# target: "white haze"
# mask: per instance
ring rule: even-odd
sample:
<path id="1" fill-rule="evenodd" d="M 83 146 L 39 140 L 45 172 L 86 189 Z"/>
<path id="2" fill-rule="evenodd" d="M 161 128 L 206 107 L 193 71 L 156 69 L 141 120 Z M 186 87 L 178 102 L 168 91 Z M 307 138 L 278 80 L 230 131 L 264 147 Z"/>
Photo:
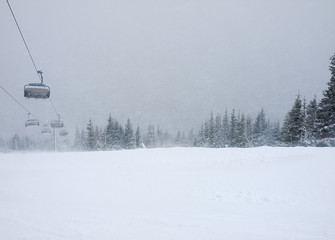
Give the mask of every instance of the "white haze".
<path id="1" fill-rule="evenodd" d="M 267 116 L 274 120 L 282 120 L 299 91 L 308 101 L 316 95 L 320 99 L 330 77 L 328 68 L 330 56 L 335 52 L 335 33 L 333 25 L 333 15 L 335 8 L 335 0 L 235 1 L 190 1 L 186 0 L 170 1 L 109 1 L 105 0 L 91 1 L 46 1 L 38 0 L 26 1 L 12 0 L 11 4 L 38 67 L 44 71 L 45 83 L 51 87 L 51 99 L 69 129 L 85 127 L 90 117 L 96 125 L 105 126 L 109 113 L 122 122 L 128 118 L 144 127 L 149 123 L 158 124 L 171 131 L 196 127 L 213 111 L 218 114 L 233 108 L 254 116 L 263 107 Z M 0 1 L 0 29 L 1 33 L 0 56 L 0 83 L 34 114 L 43 121 L 52 119 L 56 117 L 49 101 L 23 99 L 23 86 L 38 79 L 5 1 Z M 37 130 L 24 129 L 27 113 L 1 90 L 0 95 L 0 136 L 12 135 L 16 132 L 30 134 Z"/>

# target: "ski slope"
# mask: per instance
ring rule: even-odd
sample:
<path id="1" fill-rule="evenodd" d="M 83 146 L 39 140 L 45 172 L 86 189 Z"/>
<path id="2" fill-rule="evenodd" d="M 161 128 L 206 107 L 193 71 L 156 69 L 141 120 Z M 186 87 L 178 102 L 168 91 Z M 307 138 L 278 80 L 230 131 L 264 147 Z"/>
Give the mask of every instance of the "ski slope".
<path id="1" fill-rule="evenodd" d="M 105 152 L 59 153 L 0 153 L 0 239 L 9 240 L 95 240 L 127 240 L 215 240 L 254 240 L 258 239 L 271 240 L 331 240 L 335 239 L 335 148 L 278 148 L 263 147 L 247 149 L 213 149 L 191 148 L 149 149 Z"/>

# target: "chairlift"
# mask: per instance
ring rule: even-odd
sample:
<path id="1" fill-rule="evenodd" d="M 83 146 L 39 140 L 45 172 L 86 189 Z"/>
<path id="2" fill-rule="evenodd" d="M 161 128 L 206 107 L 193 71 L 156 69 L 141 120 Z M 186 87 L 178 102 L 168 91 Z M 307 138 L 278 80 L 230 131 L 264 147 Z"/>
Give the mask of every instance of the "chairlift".
<path id="1" fill-rule="evenodd" d="M 64 126 L 63 120 L 62 122 L 60 119 L 60 115 L 58 115 L 59 119 L 57 120 L 50 121 L 52 122 L 50 124 L 52 128 L 63 128 Z"/>
<path id="2" fill-rule="evenodd" d="M 68 131 L 64 129 L 63 129 L 59 131 L 59 135 L 62 136 L 67 136 L 68 135 Z"/>
<path id="3" fill-rule="evenodd" d="M 51 133 L 51 129 L 48 124 L 44 124 L 44 125 L 41 131 L 42 134 L 49 133 Z"/>
<path id="4" fill-rule="evenodd" d="M 30 119 L 30 113 L 28 113 L 28 119 L 29 120 L 25 121 L 25 125 L 26 127 L 35 126 L 39 126 L 39 120 L 37 119 Z"/>
<path id="5" fill-rule="evenodd" d="M 40 76 L 41 82 L 42 83 L 30 83 L 24 86 L 24 97 L 29 98 L 41 99 L 45 99 L 50 97 L 50 88 L 46 85 L 43 82 L 43 80 L 42 71 L 37 71 Z"/>

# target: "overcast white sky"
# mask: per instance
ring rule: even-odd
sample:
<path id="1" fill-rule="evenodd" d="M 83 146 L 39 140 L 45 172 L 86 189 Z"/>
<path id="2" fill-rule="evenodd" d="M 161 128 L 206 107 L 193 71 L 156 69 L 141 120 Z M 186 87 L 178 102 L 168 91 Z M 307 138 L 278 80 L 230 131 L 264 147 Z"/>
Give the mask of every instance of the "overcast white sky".
<path id="1" fill-rule="evenodd" d="M 44 71 L 45 83 L 51 87 L 51 99 L 68 128 L 85 127 L 90 117 L 96 125 L 105 126 L 109 113 L 124 123 L 129 116 L 135 126 L 138 122 L 143 127 L 150 123 L 160 124 L 162 128 L 172 131 L 179 128 L 187 130 L 192 127 L 197 127 L 213 111 L 222 113 L 233 108 L 254 116 L 263 107 L 267 116 L 274 120 L 282 120 L 292 105 L 298 91 L 310 101 L 315 94 L 320 99 L 330 77 L 329 58 L 335 53 L 335 33 L 334 22 L 335 0 L 208 0 L 130 1 L 98 0 L 94 1 L 78 0 L 60 0 L 56 1 L 36 0 L 9 0 L 38 67 Z M 33 100 L 23 98 L 23 86 L 38 79 L 5 1 L 0 1 L 0 83 L 43 122 L 56 117 L 48 100 Z M 0 95 L 0 136 L 12 135 L 16 132 L 28 134 L 39 130 L 25 129 L 26 112 L 1 90 Z"/>

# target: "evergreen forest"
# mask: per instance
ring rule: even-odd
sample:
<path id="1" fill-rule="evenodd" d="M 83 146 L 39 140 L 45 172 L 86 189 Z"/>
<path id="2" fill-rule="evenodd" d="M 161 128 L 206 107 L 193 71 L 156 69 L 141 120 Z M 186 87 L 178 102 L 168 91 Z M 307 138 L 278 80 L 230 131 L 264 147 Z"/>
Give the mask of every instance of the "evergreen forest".
<path id="1" fill-rule="evenodd" d="M 331 77 L 327 87 L 323 92 L 323 97 L 318 101 L 315 96 L 312 100 L 307 100 L 298 94 L 282 123 L 270 120 L 262 108 L 254 118 L 235 109 L 216 114 L 210 113 L 208 119 L 204 119 L 201 124 L 188 131 L 175 129 L 172 134 L 167 130 L 162 129 L 159 125 L 151 124 L 145 129 L 133 125 L 130 119 L 123 124 L 109 114 L 105 126 L 95 126 L 92 119 L 88 120 L 86 128 L 82 129 L 76 128 L 73 141 L 65 140 L 61 142 L 62 150 L 71 151 L 94 151 L 127 149 L 183 146 L 184 147 L 202 147 L 213 148 L 236 147 L 240 148 L 264 146 L 318 146 L 322 147 L 335 146 L 335 53 L 330 59 L 330 67 Z M 32 139 L 27 136 L 22 137 L 15 133 L 11 138 L 7 139 L 0 138 L 0 152 L 13 151 L 53 150 L 52 138 L 50 141 Z"/>

